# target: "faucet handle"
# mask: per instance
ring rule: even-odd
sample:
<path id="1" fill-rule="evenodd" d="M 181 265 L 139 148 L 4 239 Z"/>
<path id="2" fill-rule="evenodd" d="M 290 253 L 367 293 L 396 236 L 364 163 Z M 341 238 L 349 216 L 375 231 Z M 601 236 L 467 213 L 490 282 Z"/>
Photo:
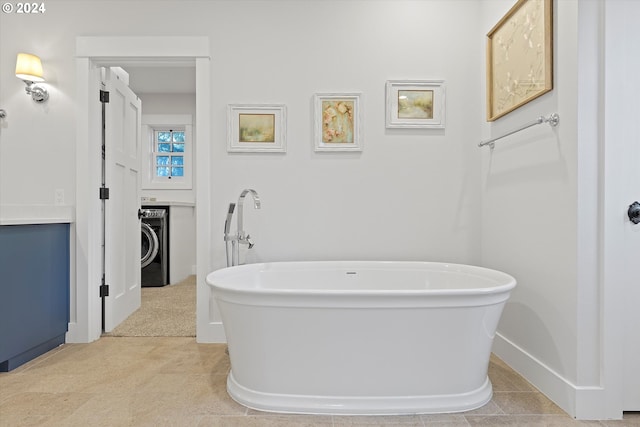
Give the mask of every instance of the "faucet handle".
<path id="1" fill-rule="evenodd" d="M 249 234 L 247 234 L 246 237 L 246 241 L 248 245 L 249 250 L 250 249 L 254 246 L 254 242 L 251 239 Z"/>

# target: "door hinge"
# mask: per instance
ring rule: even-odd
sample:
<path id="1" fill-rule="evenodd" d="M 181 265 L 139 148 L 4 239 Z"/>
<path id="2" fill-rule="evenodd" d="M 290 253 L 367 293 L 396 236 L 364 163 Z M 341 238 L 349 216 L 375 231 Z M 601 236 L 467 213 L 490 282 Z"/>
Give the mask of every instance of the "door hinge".
<path id="1" fill-rule="evenodd" d="M 109 93 L 108 91 L 100 90 L 100 102 L 105 103 L 109 103 Z"/>
<path id="2" fill-rule="evenodd" d="M 101 187 L 99 190 L 99 196 L 100 200 L 108 200 L 109 198 L 109 188 L 105 187 Z"/>
<path id="3" fill-rule="evenodd" d="M 100 298 L 109 296 L 109 285 L 105 284 L 105 278 L 103 275 L 102 279 L 102 283 L 99 290 Z"/>

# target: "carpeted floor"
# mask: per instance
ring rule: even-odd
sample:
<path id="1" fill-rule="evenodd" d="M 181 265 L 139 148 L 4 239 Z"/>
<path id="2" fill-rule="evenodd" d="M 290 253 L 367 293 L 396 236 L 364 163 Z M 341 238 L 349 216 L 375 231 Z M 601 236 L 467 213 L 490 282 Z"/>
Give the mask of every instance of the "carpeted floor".
<path id="1" fill-rule="evenodd" d="M 107 336 L 134 337 L 195 337 L 196 333 L 196 276 L 191 276 L 179 283 L 162 287 L 143 287 L 141 307 L 110 333 L 103 334 Z"/>

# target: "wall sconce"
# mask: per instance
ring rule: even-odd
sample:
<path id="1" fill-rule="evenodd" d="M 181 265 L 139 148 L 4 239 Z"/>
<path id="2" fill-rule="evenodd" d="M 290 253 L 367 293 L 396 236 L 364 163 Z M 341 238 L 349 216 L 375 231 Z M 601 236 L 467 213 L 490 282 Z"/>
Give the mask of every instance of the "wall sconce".
<path id="1" fill-rule="evenodd" d="M 26 53 L 19 53 L 17 57 L 15 73 L 17 77 L 25 82 L 26 86 L 25 91 L 32 96 L 33 101 L 40 103 L 46 101 L 49 97 L 48 91 L 42 85 L 38 85 L 37 82 L 44 82 L 42 64 L 40 59 L 38 56 Z"/>

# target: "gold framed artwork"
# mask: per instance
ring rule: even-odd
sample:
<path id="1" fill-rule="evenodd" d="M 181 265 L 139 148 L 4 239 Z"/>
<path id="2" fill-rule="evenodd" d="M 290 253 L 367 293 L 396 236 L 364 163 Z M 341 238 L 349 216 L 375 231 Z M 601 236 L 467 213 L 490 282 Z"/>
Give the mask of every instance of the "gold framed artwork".
<path id="1" fill-rule="evenodd" d="M 514 5 L 487 35 L 487 121 L 494 121 L 536 98 L 553 89 L 553 24 L 552 19 L 553 0 L 519 0 Z"/>
<path id="2" fill-rule="evenodd" d="M 286 109 L 285 105 L 265 104 L 246 105 L 242 104 L 229 104 L 227 112 L 228 126 L 227 133 L 228 137 L 227 152 L 286 152 Z"/>
<path id="3" fill-rule="evenodd" d="M 326 93 L 314 95 L 314 129 L 315 151 L 362 151 L 362 146 L 360 131 L 361 111 L 359 93 Z"/>
<path id="4" fill-rule="evenodd" d="M 445 96 L 444 81 L 440 80 L 388 80 L 386 84 L 386 128 L 444 128 L 445 122 Z"/>

